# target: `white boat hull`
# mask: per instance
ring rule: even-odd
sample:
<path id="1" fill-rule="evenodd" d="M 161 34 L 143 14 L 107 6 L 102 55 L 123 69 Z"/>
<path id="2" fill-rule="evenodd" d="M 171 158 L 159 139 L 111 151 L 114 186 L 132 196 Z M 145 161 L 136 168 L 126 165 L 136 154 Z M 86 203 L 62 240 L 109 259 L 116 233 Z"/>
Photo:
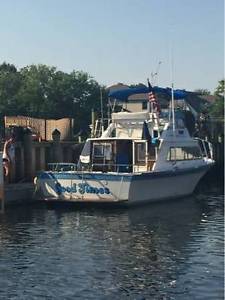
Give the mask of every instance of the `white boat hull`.
<path id="1" fill-rule="evenodd" d="M 209 167 L 208 165 L 202 167 L 189 169 L 180 171 L 160 172 L 152 172 L 136 174 L 109 173 L 79 172 L 42 172 L 37 178 L 36 184 L 38 196 L 48 201 L 85 202 L 111 202 L 115 203 L 122 202 L 134 203 L 155 201 L 180 197 L 192 194 L 197 184 L 201 178 L 207 171 Z"/>

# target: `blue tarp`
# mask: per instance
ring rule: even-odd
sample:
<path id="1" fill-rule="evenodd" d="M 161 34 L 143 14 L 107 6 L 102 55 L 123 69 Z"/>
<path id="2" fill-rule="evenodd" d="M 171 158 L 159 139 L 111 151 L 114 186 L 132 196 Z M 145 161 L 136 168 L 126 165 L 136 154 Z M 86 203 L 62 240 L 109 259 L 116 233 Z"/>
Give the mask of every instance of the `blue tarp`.
<path id="1" fill-rule="evenodd" d="M 110 92 L 108 96 L 111 98 L 116 99 L 122 101 L 127 101 L 129 96 L 137 94 L 145 93 L 149 93 L 149 88 L 145 86 L 141 86 L 143 87 L 131 88 L 124 89 L 118 90 L 117 90 Z M 165 94 L 166 95 L 170 97 L 171 97 L 171 88 L 167 87 L 168 88 L 163 88 L 156 86 L 155 85 L 152 89 L 152 92 Z M 174 90 L 174 100 L 183 99 L 186 97 L 187 93 L 186 91 L 177 89 L 178 90 Z"/>

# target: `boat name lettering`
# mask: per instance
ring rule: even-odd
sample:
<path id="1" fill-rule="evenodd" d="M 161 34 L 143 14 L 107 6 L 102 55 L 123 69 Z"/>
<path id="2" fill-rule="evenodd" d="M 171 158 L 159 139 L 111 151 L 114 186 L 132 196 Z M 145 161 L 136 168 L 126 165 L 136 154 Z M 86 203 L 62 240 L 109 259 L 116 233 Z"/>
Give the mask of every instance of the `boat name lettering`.
<path id="1" fill-rule="evenodd" d="M 71 193 L 78 193 L 83 194 L 87 193 L 92 194 L 110 194 L 110 190 L 108 188 L 104 187 L 99 187 L 101 188 L 94 187 L 86 183 L 77 183 L 79 184 L 73 183 L 72 186 L 63 186 L 59 183 L 56 183 L 55 186 L 56 191 L 58 195 L 59 195 L 66 192 Z"/>

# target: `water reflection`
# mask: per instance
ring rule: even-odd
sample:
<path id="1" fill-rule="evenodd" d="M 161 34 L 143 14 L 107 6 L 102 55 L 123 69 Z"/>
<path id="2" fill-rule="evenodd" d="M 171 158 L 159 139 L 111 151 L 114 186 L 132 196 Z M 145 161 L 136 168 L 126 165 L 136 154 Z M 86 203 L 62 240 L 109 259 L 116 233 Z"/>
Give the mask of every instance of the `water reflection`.
<path id="1" fill-rule="evenodd" d="M 211 260 L 215 260 L 214 264 L 205 271 L 219 269 L 215 273 L 218 285 L 214 291 L 214 295 L 219 299 L 223 284 L 221 280 L 221 253 L 223 221 L 223 211 L 221 197 L 215 194 L 196 198 L 192 197 L 177 201 L 132 208 L 128 209 L 92 208 L 47 209 L 41 205 L 36 207 L 11 209 L 0 219 L 0 273 L 5 275 L 0 277 L 0 291 L 3 298 L 10 299 L 60 299 L 190 299 L 191 290 L 195 290 L 194 296 L 208 294 L 207 279 L 204 289 L 196 290 L 194 281 L 201 274 L 200 282 L 204 282 L 205 277 L 214 280 L 206 274 L 202 274 L 203 266 Z M 194 276 L 192 280 L 188 277 L 191 271 Z M 211 252 L 206 252 L 208 246 Z"/>

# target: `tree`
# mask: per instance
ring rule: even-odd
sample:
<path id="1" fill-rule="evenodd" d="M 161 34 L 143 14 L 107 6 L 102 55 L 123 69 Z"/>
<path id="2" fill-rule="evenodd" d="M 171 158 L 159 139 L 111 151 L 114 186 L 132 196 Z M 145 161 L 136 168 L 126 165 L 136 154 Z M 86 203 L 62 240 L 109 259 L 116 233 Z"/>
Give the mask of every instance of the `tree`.
<path id="1" fill-rule="evenodd" d="M 100 113 L 100 88 L 102 88 L 104 100 L 106 99 L 105 91 L 104 87 L 102 87 L 87 73 L 75 70 L 68 74 L 58 70 L 54 67 L 49 67 L 45 65 L 32 65 L 21 69 L 21 73 L 23 80 L 22 86 L 19 93 L 20 107 L 24 114 L 35 117 L 48 118 L 58 118 L 69 117 L 75 119 L 75 131 L 79 131 L 88 132 L 91 121 L 91 110 L 94 109 L 95 111 Z M 106 110 L 106 103 L 104 107 Z"/>
<path id="2" fill-rule="evenodd" d="M 56 71 L 56 67 L 49 67 L 45 65 L 31 65 L 21 69 L 20 71 L 22 78 L 22 84 L 18 96 L 20 104 L 20 110 L 23 114 L 34 117 L 47 117 L 55 112 L 55 104 L 52 104 L 51 99 L 52 90 L 53 88 L 52 83 L 54 79 Z"/>
<path id="3" fill-rule="evenodd" d="M 225 89 L 224 83 L 225 81 L 223 78 L 222 80 L 220 80 L 214 94 L 217 96 L 222 97 L 224 97 Z"/>
<path id="4" fill-rule="evenodd" d="M 43 64 L 26 66 L 18 71 L 14 65 L 3 63 L 0 67 L 0 109 L 2 116 L 7 115 L 22 115 L 40 118 L 60 118 L 67 117 L 75 119 L 75 127 L 78 132 L 81 128 L 84 132 L 88 132 L 91 121 L 91 110 L 93 109 L 100 114 L 101 109 L 100 104 L 100 88 L 102 91 L 104 107 L 105 112 L 107 107 L 106 98 L 106 92 L 105 88 L 100 86 L 89 74 L 81 71 L 73 71 L 69 74 L 58 70 L 54 67 L 50 67 Z"/>
<path id="5" fill-rule="evenodd" d="M 4 63 L 0 65 L 0 111 L 1 117 L 5 115 L 10 115 L 15 114 L 18 108 L 18 98 L 17 96 L 21 86 L 22 80 L 21 74 L 18 72 L 16 67 L 12 64 L 8 64 L 4 62 Z"/>
<path id="6" fill-rule="evenodd" d="M 221 118 L 225 119 L 224 118 L 224 79 L 223 79 L 221 80 L 220 80 L 214 94 L 216 97 L 216 99 L 214 103 L 211 108 L 210 113 L 212 117 Z"/>
<path id="7" fill-rule="evenodd" d="M 100 86 L 93 78 L 86 73 L 79 71 L 74 71 L 70 74 L 71 78 L 71 84 L 70 84 L 73 103 L 73 111 L 75 119 L 75 127 L 77 130 L 81 128 L 84 132 L 88 132 L 89 128 L 89 124 L 91 123 L 91 111 L 92 109 L 100 115 L 101 110 L 100 99 L 100 90 L 102 90 L 103 102 L 104 103 L 103 108 L 106 112 L 106 95 L 105 88 Z"/>

